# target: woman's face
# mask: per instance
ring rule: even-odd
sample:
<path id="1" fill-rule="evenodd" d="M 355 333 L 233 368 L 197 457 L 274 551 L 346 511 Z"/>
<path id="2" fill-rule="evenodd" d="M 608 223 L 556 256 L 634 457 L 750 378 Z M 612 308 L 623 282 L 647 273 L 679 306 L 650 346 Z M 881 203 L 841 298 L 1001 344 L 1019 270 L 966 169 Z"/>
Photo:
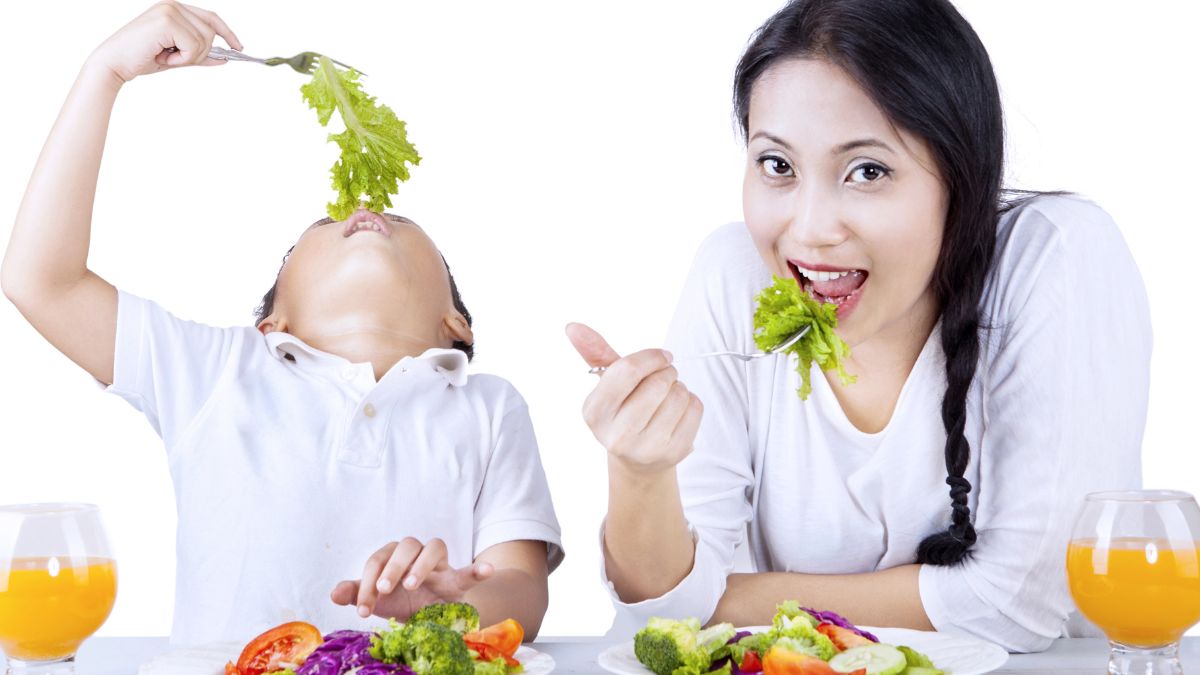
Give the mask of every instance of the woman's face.
<path id="1" fill-rule="evenodd" d="M 816 300 L 838 304 L 839 333 L 852 347 L 877 336 L 928 333 L 939 311 L 930 283 L 940 248 L 946 213 L 946 194 L 932 155 L 922 140 L 893 126 L 872 99 L 842 69 L 819 59 L 792 59 L 769 67 L 753 86 L 749 110 L 747 163 L 743 191 L 744 217 L 759 252 L 772 274 L 795 278 Z"/>

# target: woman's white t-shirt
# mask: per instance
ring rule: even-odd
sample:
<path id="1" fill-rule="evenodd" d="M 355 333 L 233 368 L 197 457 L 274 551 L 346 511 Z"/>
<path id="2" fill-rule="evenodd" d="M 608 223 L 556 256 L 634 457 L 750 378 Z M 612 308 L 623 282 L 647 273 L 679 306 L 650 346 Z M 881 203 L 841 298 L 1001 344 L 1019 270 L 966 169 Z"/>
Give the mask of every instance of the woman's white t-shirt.
<path id="1" fill-rule="evenodd" d="M 968 393 L 966 435 L 971 447 L 969 503 L 978 538 L 966 563 L 951 567 L 924 565 L 919 576 L 920 598 L 935 628 L 977 635 L 1014 651 L 1039 651 L 1060 635 L 1074 607 L 1065 582 L 1065 552 L 1076 511 L 1089 491 L 1140 487 L 1140 452 L 1147 407 L 1151 333 L 1147 299 L 1138 270 L 1115 223 L 1095 204 L 1072 197 L 1038 197 L 1001 216 L 994 266 L 981 302 L 985 331 L 976 375 Z M 698 543 L 693 570 L 677 587 L 658 599 L 618 606 L 616 632 L 635 630 L 651 615 L 711 617 L 733 567 L 735 547 L 748 531 L 748 546 L 755 570 L 815 574 L 861 573 L 914 563 L 921 539 L 948 526 L 951 513 L 940 405 L 946 386 L 944 357 L 935 327 L 905 384 L 889 424 L 879 433 L 863 433 L 849 422 L 825 378 L 814 372 L 812 395 L 803 403 L 796 394 L 800 382 L 793 359 L 764 359 L 746 364 L 732 359 L 702 359 L 678 364 L 681 379 L 706 405 L 694 451 L 678 468 L 685 511 Z M 676 357 L 717 350 L 756 351 L 752 336 L 753 298 L 771 279 L 743 223 L 734 223 L 716 230 L 699 249 L 666 343 Z"/>

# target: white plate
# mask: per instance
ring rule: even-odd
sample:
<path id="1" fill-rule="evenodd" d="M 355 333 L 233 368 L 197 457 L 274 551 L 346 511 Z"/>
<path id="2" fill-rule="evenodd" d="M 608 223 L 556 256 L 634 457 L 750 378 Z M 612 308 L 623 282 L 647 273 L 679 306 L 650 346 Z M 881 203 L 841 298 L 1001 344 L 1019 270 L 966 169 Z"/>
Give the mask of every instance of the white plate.
<path id="1" fill-rule="evenodd" d="M 1008 660 L 1008 653 L 997 645 L 972 637 L 956 634 L 920 631 L 898 628 L 861 627 L 874 635 L 883 643 L 899 646 L 908 646 L 928 656 L 937 667 L 953 675 L 976 675 L 989 672 L 1002 666 Z M 652 673 L 638 662 L 634 653 L 632 640 L 609 648 L 600 655 L 598 661 L 599 665 L 610 672 L 620 675 L 646 675 Z M 768 627 L 750 627 L 742 630 L 761 632 Z"/>
<path id="2" fill-rule="evenodd" d="M 139 668 L 138 675 L 223 675 L 226 662 L 237 659 L 244 645 L 236 643 L 218 643 L 192 648 L 177 649 L 150 659 Z M 555 662 L 551 656 L 526 646 L 521 646 L 514 656 L 524 665 L 523 675 L 546 675 L 554 670 Z"/>

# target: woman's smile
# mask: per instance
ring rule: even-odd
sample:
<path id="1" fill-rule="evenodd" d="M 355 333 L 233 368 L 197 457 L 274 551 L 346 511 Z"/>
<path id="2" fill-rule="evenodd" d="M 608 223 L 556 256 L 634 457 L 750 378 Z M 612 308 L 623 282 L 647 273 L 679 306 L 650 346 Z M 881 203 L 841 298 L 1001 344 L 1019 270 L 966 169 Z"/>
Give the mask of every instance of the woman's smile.
<path id="1" fill-rule="evenodd" d="M 823 303 L 832 303 L 836 305 L 839 321 L 844 321 L 856 307 L 865 287 L 869 274 L 866 270 L 854 268 L 843 268 L 788 259 L 787 264 L 789 270 L 802 289 L 817 301 Z"/>

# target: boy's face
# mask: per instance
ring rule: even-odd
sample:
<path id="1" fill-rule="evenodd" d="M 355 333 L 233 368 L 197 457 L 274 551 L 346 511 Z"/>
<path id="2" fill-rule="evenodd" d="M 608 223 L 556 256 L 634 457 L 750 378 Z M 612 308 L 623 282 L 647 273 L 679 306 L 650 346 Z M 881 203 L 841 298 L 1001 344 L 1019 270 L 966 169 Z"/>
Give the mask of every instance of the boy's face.
<path id="1" fill-rule="evenodd" d="M 400 344 L 419 343 L 449 347 L 457 340 L 472 344 L 471 332 L 464 317 L 453 306 L 447 267 L 435 245 L 419 226 L 406 218 L 387 216 L 361 209 L 344 221 L 321 221 L 308 228 L 299 239 L 279 274 L 273 312 L 258 325 L 263 332 L 287 331 L 317 346 L 329 340 L 354 335 L 370 335 L 394 339 Z"/>

